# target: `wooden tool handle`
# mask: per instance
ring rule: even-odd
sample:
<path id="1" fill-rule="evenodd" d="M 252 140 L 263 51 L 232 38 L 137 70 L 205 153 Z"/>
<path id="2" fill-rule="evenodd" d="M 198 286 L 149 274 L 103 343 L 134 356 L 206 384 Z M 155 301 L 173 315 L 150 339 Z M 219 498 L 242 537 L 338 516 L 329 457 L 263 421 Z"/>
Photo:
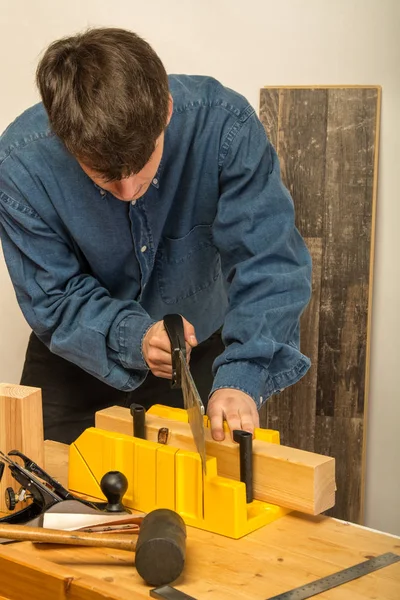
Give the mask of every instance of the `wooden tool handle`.
<path id="1" fill-rule="evenodd" d="M 21 541 L 42 542 L 56 544 L 66 544 L 82 546 L 103 547 L 135 551 L 136 547 L 137 538 L 127 538 L 123 539 L 109 535 L 80 532 L 75 532 L 18 525 L 0 524 L 0 537 Z"/>

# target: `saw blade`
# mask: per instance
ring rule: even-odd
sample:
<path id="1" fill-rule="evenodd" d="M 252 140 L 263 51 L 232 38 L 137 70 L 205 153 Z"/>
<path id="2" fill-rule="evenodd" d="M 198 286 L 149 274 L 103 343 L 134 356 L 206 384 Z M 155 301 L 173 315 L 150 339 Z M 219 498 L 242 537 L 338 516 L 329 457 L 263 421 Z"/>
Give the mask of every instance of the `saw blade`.
<path id="1" fill-rule="evenodd" d="M 206 453 L 204 427 L 204 406 L 196 387 L 189 369 L 188 365 L 182 352 L 180 352 L 181 372 L 181 382 L 185 409 L 187 410 L 189 422 L 197 450 L 201 457 L 203 473 L 206 474 Z"/>

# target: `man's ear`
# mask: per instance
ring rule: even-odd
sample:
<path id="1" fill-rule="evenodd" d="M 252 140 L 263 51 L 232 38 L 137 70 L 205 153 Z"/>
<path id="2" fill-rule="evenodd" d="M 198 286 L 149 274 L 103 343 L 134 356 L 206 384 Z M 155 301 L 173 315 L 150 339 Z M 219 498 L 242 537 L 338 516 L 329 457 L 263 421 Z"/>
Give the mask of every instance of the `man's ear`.
<path id="1" fill-rule="evenodd" d="M 169 95 L 169 107 L 167 121 L 167 125 L 168 125 L 171 119 L 173 110 L 173 99 L 170 93 Z"/>

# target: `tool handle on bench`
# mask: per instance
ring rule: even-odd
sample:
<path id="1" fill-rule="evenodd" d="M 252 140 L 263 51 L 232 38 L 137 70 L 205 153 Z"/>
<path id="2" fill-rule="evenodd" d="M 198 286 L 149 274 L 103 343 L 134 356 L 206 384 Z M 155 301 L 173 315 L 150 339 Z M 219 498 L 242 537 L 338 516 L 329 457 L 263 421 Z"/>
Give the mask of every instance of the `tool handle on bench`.
<path id="1" fill-rule="evenodd" d="M 128 538 L 126 533 L 123 538 L 110 535 L 82 532 L 68 531 L 27 526 L 23 525 L 0 524 L 0 537 L 20 541 L 42 542 L 53 544 L 65 544 L 81 546 L 102 547 L 135 551 L 137 540 L 137 536 Z"/>

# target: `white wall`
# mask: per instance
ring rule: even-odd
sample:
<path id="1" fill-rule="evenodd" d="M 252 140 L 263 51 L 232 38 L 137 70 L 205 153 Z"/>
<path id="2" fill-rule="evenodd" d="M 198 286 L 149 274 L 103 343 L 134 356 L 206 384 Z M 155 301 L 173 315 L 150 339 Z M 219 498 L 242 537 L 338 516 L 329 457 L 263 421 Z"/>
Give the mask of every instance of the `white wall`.
<path id="1" fill-rule="evenodd" d="M 38 98 L 33 83 L 35 66 L 40 52 L 52 40 L 79 30 L 89 25 L 106 25 L 127 27 L 146 37 L 163 59 L 169 72 L 210 74 L 244 94 L 257 109 L 259 88 L 264 85 L 357 84 L 382 84 L 383 94 L 375 281 L 368 444 L 366 525 L 400 535 L 400 363 L 399 359 L 400 319 L 399 301 L 400 291 L 400 200 L 399 196 L 400 122 L 400 0 L 203 0 L 67 0 L 1 0 L 0 9 L 0 129 Z M 28 331 L 18 309 L 3 261 L 0 256 L 0 381 L 18 382 Z"/>

